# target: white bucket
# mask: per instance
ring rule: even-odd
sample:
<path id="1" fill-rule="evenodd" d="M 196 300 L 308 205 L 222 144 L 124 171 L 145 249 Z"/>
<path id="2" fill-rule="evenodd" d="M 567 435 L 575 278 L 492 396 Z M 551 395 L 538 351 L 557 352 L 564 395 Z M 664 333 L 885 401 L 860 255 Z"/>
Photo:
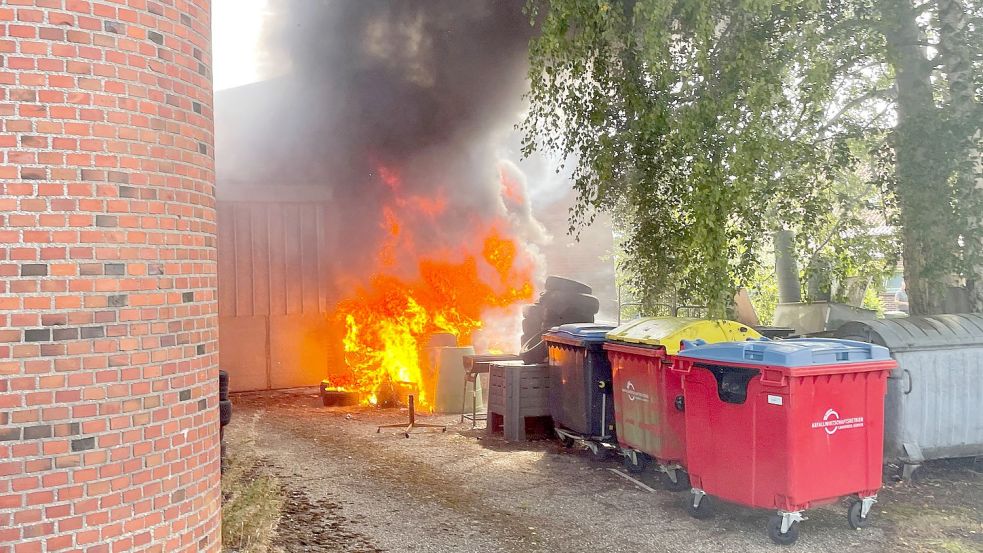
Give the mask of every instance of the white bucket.
<path id="1" fill-rule="evenodd" d="M 465 379 L 464 356 L 475 354 L 473 346 L 465 346 L 463 347 L 446 347 L 438 348 L 436 357 L 437 361 L 436 366 L 437 373 L 435 398 L 433 404 L 435 412 L 447 414 L 460 414 L 464 400 L 464 385 Z M 466 408 L 470 413 L 470 399 Z"/>

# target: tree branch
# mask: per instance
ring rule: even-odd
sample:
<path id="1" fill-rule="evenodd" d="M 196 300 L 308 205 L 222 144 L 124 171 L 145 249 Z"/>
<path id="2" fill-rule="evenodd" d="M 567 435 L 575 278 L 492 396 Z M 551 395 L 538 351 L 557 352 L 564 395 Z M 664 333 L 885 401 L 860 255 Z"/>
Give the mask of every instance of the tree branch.
<path id="1" fill-rule="evenodd" d="M 818 134 L 823 134 L 828 130 L 847 113 L 854 108 L 872 99 L 891 99 L 893 95 L 894 89 L 875 89 L 852 99 L 843 106 L 830 118 L 826 122 L 823 126 L 818 129 Z"/>
<path id="2" fill-rule="evenodd" d="M 929 10 L 936 2 L 935 0 L 927 0 L 927 1 L 912 7 L 913 10 L 916 15 L 919 15 Z"/>

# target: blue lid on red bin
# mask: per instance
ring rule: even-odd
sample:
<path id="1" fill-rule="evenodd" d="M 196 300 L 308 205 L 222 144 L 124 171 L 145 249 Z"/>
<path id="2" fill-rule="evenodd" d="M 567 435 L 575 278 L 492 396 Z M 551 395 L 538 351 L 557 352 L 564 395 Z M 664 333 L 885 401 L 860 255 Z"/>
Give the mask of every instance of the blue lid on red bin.
<path id="1" fill-rule="evenodd" d="M 679 353 L 680 357 L 723 364 L 736 363 L 788 367 L 800 367 L 867 362 L 891 359 L 889 350 L 882 346 L 856 341 L 827 338 L 803 338 L 783 340 L 751 340 L 743 342 L 728 342 L 709 344 L 690 342 L 684 344 L 684 349 Z"/>
<path id="2" fill-rule="evenodd" d="M 614 325 L 599 323 L 571 323 L 552 328 L 545 336 L 553 335 L 561 337 L 566 337 L 587 342 L 605 342 L 607 333 L 614 329 Z"/>

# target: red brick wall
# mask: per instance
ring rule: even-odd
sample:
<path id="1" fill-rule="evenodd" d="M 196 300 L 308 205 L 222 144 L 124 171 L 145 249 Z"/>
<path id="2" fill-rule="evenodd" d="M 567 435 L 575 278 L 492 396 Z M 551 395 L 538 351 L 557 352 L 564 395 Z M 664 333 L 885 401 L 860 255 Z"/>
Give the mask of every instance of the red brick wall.
<path id="1" fill-rule="evenodd" d="M 169 553 L 220 549 L 214 188 L 210 40 L 210 0 L 3 0 L 0 4 L 0 553 L 55 551 L 157 551 Z"/>

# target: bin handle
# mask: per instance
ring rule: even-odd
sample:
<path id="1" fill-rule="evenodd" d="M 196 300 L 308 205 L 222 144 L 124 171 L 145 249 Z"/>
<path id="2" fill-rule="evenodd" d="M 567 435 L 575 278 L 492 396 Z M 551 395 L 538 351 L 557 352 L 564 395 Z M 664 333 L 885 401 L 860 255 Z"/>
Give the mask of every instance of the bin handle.
<path id="1" fill-rule="evenodd" d="M 780 372 L 776 371 L 768 371 L 766 370 L 761 372 L 761 383 L 765 385 L 782 386 L 786 385 L 786 376 Z M 777 379 L 769 378 L 769 377 L 777 376 Z"/>
<path id="2" fill-rule="evenodd" d="M 913 383 L 911 374 L 908 369 L 903 369 L 903 373 L 907 378 L 907 389 L 904 393 L 904 395 L 909 395 L 912 391 L 913 387 Z"/>
<path id="3" fill-rule="evenodd" d="M 764 353 L 759 351 L 745 350 L 744 353 L 744 359 L 754 361 L 759 361 L 763 360 Z"/>

